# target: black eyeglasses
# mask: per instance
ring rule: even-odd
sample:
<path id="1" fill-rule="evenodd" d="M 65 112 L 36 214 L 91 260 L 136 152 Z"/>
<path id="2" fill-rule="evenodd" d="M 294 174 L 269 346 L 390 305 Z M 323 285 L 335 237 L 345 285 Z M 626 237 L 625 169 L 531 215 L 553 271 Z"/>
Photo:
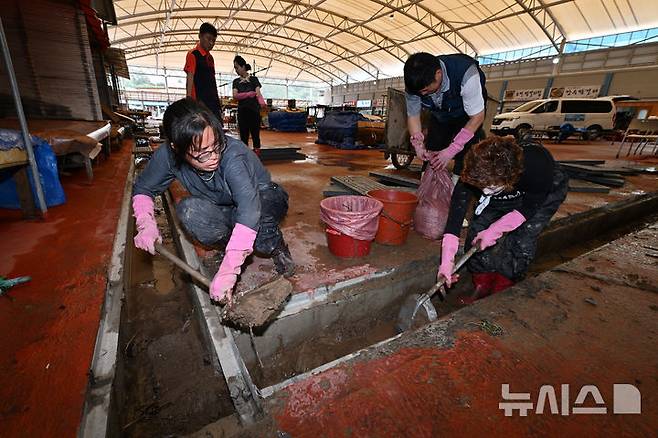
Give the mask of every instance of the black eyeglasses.
<path id="1" fill-rule="evenodd" d="M 204 152 L 198 155 L 195 155 L 191 154 L 188 150 L 188 154 L 191 158 L 200 163 L 204 163 L 210 160 L 213 155 L 214 154 L 218 154 L 220 151 L 222 146 L 221 143 L 215 143 L 213 149 Z"/>

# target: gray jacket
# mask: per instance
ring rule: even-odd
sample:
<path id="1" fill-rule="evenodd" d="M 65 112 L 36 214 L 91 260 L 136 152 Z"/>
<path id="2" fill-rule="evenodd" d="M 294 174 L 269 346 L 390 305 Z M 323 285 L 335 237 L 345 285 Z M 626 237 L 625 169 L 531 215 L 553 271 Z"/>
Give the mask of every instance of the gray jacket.
<path id="1" fill-rule="evenodd" d="M 176 178 L 192 196 L 205 198 L 221 206 L 232 206 L 236 208 L 235 221 L 252 229 L 257 229 L 261 214 L 261 204 L 259 191 L 268 187 L 271 182 L 271 176 L 261 163 L 260 159 L 239 140 L 226 135 L 227 145 L 221 156 L 219 167 L 215 172 L 199 172 L 187 163 L 183 163 L 180 167 L 176 167 L 175 156 L 167 141 L 153 153 L 152 158 L 136 180 L 133 187 L 133 195 L 142 194 L 154 197 L 165 191 Z"/>

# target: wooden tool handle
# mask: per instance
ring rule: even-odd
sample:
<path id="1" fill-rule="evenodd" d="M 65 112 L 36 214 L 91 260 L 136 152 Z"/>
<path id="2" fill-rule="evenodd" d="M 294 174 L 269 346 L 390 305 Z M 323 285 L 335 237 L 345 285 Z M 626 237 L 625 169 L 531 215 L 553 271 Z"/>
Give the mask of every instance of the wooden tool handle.
<path id="1" fill-rule="evenodd" d="M 453 275 L 458 272 L 459 269 L 469 260 L 472 255 L 476 253 L 478 249 L 477 246 L 474 246 L 460 258 L 455 265 L 453 271 Z M 429 298 L 441 288 L 445 282 L 445 278 L 441 278 L 426 294 Z"/>
<path id="2" fill-rule="evenodd" d="M 159 243 L 155 243 L 155 248 L 157 252 L 166 258 L 187 273 L 200 283 L 209 288 L 211 283 L 209 279 L 196 270 L 172 253 Z"/>

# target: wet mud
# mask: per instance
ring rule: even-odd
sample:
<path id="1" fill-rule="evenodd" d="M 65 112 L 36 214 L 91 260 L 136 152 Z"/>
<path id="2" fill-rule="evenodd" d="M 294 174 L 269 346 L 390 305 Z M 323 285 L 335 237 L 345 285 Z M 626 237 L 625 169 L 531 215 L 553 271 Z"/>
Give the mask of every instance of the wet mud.
<path id="1" fill-rule="evenodd" d="M 143 251 L 132 248 L 128 267 L 130 282 L 127 288 L 122 312 L 117 371 L 117 379 L 114 389 L 114 398 L 118 412 L 116 435 L 130 437 L 156 437 L 180 435 L 191 433 L 234 412 L 225 381 L 220 371 L 215 369 L 211 355 L 205 345 L 188 291 L 188 278 L 161 256 L 152 256 Z M 170 251 L 176 251 L 165 233 L 164 243 Z M 162 231 L 163 214 L 159 214 L 158 222 Z"/>

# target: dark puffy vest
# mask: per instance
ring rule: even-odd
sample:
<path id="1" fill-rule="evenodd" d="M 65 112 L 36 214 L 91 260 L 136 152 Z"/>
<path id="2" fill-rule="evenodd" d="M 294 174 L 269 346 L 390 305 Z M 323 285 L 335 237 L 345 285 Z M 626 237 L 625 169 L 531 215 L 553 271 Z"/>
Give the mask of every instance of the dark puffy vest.
<path id="1" fill-rule="evenodd" d="M 205 104 L 213 113 L 219 117 L 221 123 L 221 107 L 217 90 L 214 67 L 212 55 L 203 56 L 197 49 L 192 52 L 196 59 L 196 68 L 194 76 L 194 83 L 197 99 Z"/>
<path id="2" fill-rule="evenodd" d="M 454 124 L 459 124 L 463 126 L 468 120 L 469 116 L 465 113 L 463 102 L 461 95 L 461 85 L 466 71 L 474 64 L 478 65 L 478 70 L 480 77 L 480 81 L 482 88 L 482 94 L 486 104 L 487 93 L 485 85 L 485 76 L 479 67 L 478 62 L 473 58 L 464 54 L 451 54 L 449 55 L 440 55 L 436 57 L 444 63 L 450 83 L 449 89 L 443 94 L 441 107 L 437 108 L 433 103 L 431 97 L 427 96 L 422 96 L 422 101 L 425 106 L 430 108 L 434 116 L 439 123 Z"/>

